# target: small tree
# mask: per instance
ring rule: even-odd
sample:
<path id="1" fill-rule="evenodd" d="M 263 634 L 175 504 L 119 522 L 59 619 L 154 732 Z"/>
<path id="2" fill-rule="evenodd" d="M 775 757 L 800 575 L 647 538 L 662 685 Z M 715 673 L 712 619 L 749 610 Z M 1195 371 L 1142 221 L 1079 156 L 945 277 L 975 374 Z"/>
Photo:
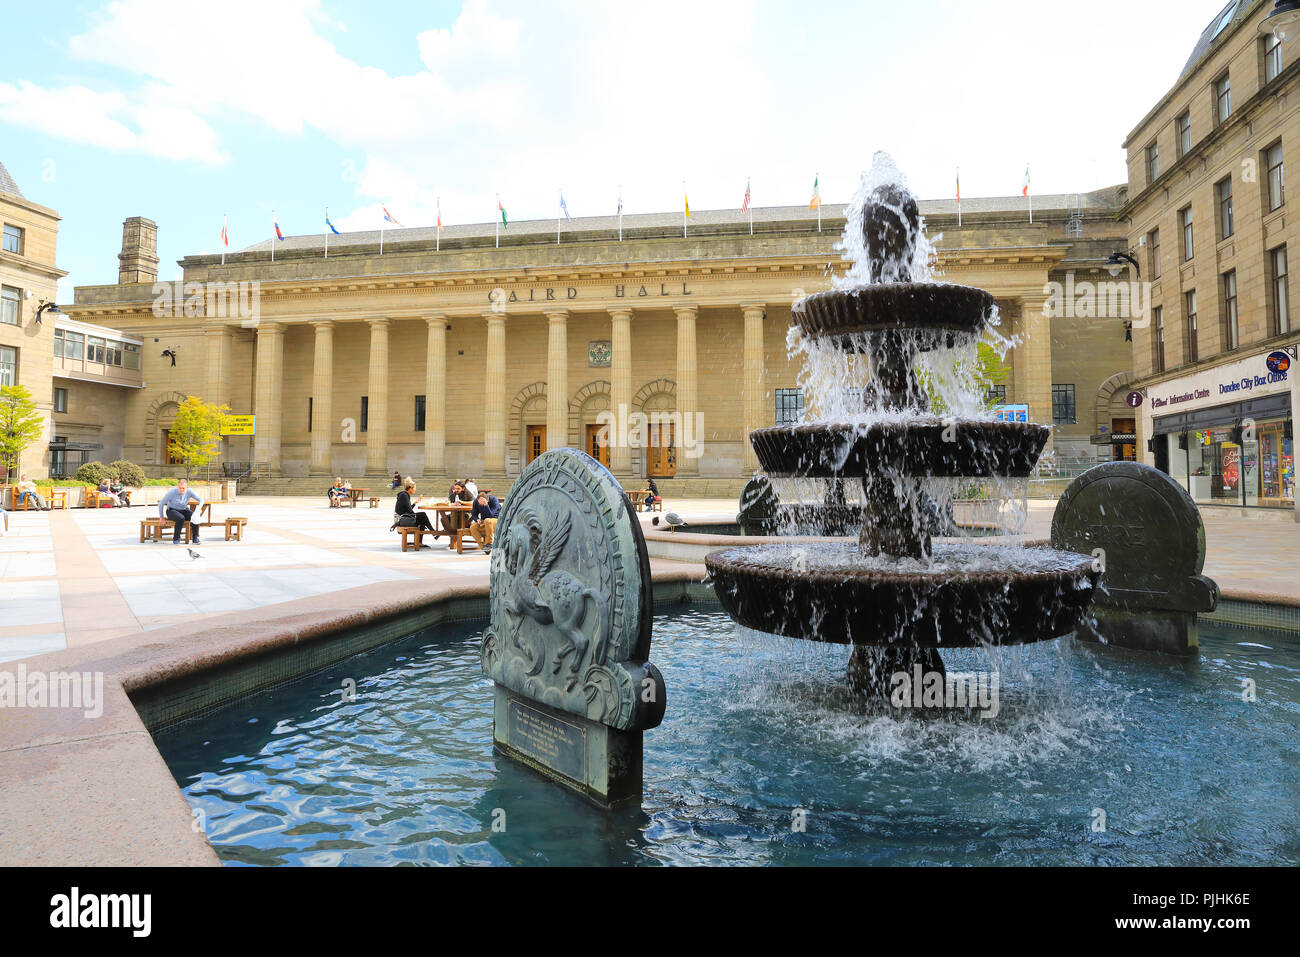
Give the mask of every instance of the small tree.
<path id="1" fill-rule="evenodd" d="M 220 434 L 229 406 L 206 403 L 195 396 L 188 396 L 181 404 L 171 429 L 168 451 L 173 458 L 185 466 L 187 478 L 192 469 L 204 467 L 217 455 L 220 442 Z"/>
<path id="2" fill-rule="evenodd" d="M 0 386 L 0 464 L 4 465 L 6 482 L 14 470 L 18 469 L 22 453 L 27 447 L 40 438 L 44 427 L 44 420 L 28 390 L 21 386 Z"/>

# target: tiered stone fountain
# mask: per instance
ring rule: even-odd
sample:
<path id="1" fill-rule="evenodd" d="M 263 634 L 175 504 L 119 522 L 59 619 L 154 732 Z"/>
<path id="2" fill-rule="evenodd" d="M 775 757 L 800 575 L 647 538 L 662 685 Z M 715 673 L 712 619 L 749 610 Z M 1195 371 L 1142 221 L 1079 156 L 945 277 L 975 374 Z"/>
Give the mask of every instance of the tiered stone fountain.
<path id="1" fill-rule="evenodd" d="M 779 544 L 733 548 L 710 553 L 706 559 L 718 597 L 732 619 L 755 630 L 818 641 L 853 644 L 849 683 L 860 694 L 887 695 L 891 675 L 920 663 L 925 671 L 943 671 L 939 648 L 1023 643 L 1059 637 L 1072 631 L 1090 603 L 1098 575 L 1092 557 L 1050 549 L 931 542 L 934 504 L 926 484 L 937 479 L 1028 476 L 1045 446 L 1050 430 L 1037 424 L 997 421 L 986 415 L 961 418 L 933 414 L 915 367 L 922 352 L 972 347 L 993 315 L 993 299 L 986 291 L 953 284 L 911 281 L 922 226 L 915 198 L 898 179 L 881 182 L 865 197 L 861 222 L 868 272 L 862 285 L 812 295 L 796 303 L 792 318 L 804 335 L 868 357 L 872 376 L 863 392 L 864 412 L 848 421 L 819 421 L 757 430 L 749 438 L 768 477 L 862 481 L 862 524 L 858 542 Z"/>

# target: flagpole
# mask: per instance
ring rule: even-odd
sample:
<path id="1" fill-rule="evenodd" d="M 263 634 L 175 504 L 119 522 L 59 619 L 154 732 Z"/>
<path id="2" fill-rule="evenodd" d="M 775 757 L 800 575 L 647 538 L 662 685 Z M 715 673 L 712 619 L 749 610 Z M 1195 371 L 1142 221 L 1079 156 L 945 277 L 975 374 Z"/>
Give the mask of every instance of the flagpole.
<path id="1" fill-rule="evenodd" d="M 560 234 L 561 232 L 561 215 L 563 202 L 562 191 L 561 189 L 559 192 L 559 204 L 557 207 L 557 244 L 559 244 L 561 240 Z"/>
<path id="2" fill-rule="evenodd" d="M 621 183 L 619 189 L 618 214 L 618 230 L 619 242 L 622 242 L 623 238 L 623 206 L 621 190 Z"/>
<path id="3" fill-rule="evenodd" d="M 328 206 L 326 209 L 326 217 L 327 229 L 325 233 L 324 258 L 328 258 L 328 239 L 330 228 L 328 213 Z"/>
<path id="4" fill-rule="evenodd" d="M 822 230 L 822 216 L 821 212 L 822 204 L 820 196 L 819 181 L 819 173 L 815 173 L 815 181 L 817 184 L 817 200 L 818 228 L 819 234 Z"/>
<path id="5" fill-rule="evenodd" d="M 500 217 L 501 205 L 499 195 L 497 193 L 498 205 L 498 213 L 496 214 L 495 225 L 495 244 L 496 248 L 499 248 Z"/>
<path id="6" fill-rule="evenodd" d="M 686 190 L 686 184 L 683 179 L 683 235 L 685 239 L 687 236 L 688 202 Z"/>
<path id="7" fill-rule="evenodd" d="M 221 257 L 221 264 L 224 265 L 225 254 L 225 250 L 228 245 L 228 218 L 227 214 L 223 214 L 223 228 L 222 235 L 223 245 Z"/>
<path id="8" fill-rule="evenodd" d="M 436 199 L 437 205 L 437 215 L 435 233 L 436 231 L 436 251 L 440 251 L 440 234 L 442 230 L 440 208 L 440 197 Z"/>
<path id="9" fill-rule="evenodd" d="M 749 226 L 750 235 L 753 236 L 753 210 L 751 194 L 750 192 L 751 178 L 747 176 L 747 187 L 746 196 L 749 215 Z"/>
<path id="10" fill-rule="evenodd" d="M 960 196 L 960 171 L 958 166 L 957 171 L 957 192 L 958 214 L 958 226 L 961 227 L 962 223 L 961 194 Z"/>
<path id="11" fill-rule="evenodd" d="M 275 234 L 275 228 L 276 220 L 275 211 L 273 208 L 273 231 L 270 238 L 271 256 L 271 262 L 274 263 L 274 254 L 276 237 Z"/>

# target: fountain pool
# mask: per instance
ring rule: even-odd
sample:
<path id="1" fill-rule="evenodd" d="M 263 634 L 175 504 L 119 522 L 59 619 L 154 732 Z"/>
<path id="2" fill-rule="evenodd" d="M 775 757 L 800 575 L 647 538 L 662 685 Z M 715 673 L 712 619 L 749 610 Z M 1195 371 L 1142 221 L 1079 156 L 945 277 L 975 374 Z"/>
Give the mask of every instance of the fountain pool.
<path id="1" fill-rule="evenodd" d="M 641 811 L 603 812 L 492 751 L 492 682 L 480 672 L 481 622 L 446 624 L 377 648 L 197 720 L 156 732 L 155 741 L 192 806 L 205 815 L 208 837 L 226 864 L 780 864 L 1215 865 L 1300 864 L 1300 645 L 1296 637 L 1201 624 L 1199 660 L 1180 662 L 1100 649 L 1071 639 L 991 650 L 956 648 L 944 652 L 949 672 L 995 668 L 1000 680 L 998 715 L 987 720 L 964 710 L 923 717 L 852 698 L 842 679 L 850 648 L 756 634 L 738 627 L 713 604 L 671 606 L 655 617 L 654 648 L 672 698 L 663 725 L 645 739 L 645 793 Z M 1242 678 L 1256 682 L 1257 701 L 1242 701 Z M 343 701 L 344 679 L 357 681 L 357 700 Z M 794 829 L 797 809 L 807 810 L 805 831 Z M 1105 830 L 1094 830 L 1098 810 L 1105 812 Z"/>

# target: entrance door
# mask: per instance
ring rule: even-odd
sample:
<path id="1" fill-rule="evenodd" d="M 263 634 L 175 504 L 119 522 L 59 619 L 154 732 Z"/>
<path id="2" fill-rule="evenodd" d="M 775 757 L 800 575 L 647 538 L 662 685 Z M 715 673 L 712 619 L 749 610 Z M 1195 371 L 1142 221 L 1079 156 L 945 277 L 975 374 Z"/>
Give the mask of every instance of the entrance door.
<path id="1" fill-rule="evenodd" d="M 1113 461 L 1136 461 L 1136 443 L 1113 444 Z M 1125 419 L 1112 419 L 1112 434 L 1136 433 L 1136 421 L 1133 417 Z"/>
<path id="2" fill-rule="evenodd" d="M 546 425 L 528 425 L 527 430 L 525 452 L 525 464 L 530 463 L 547 449 L 546 438 Z"/>
<path id="3" fill-rule="evenodd" d="M 676 466 L 675 427 L 673 422 L 649 426 L 649 443 L 647 451 L 647 476 L 655 478 L 672 478 L 675 474 Z"/>
<path id="4" fill-rule="evenodd" d="M 597 424 L 588 424 L 586 428 L 586 449 L 591 456 L 608 468 L 609 464 L 609 455 L 607 427 Z"/>
<path id="5" fill-rule="evenodd" d="M 163 449 L 161 457 L 163 464 L 169 465 L 180 464 L 172 452 L 170 438 L 171 430 L 167 429 L 162 429 L 162 436 Z"/>

